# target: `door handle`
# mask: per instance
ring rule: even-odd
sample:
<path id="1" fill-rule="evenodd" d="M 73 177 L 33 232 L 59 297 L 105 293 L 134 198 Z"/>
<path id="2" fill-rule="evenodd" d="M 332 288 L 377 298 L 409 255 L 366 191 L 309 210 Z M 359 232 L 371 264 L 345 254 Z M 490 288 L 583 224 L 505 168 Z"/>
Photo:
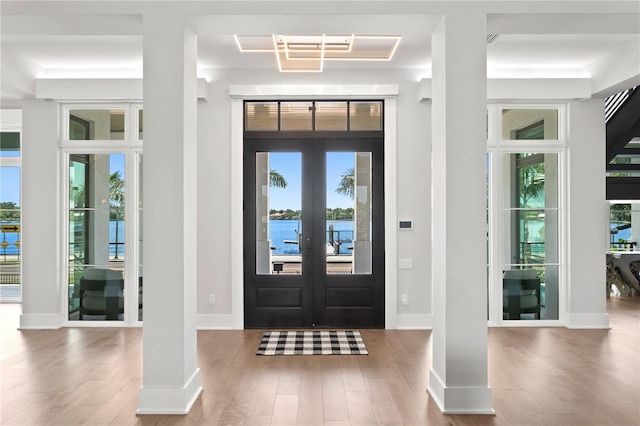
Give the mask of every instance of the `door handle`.
<path id="1" fill-rule="evenodd" d="M 305 247 L 307 249 L 311 249 L 311 240 L 310 238 L 306 238 Z"/>

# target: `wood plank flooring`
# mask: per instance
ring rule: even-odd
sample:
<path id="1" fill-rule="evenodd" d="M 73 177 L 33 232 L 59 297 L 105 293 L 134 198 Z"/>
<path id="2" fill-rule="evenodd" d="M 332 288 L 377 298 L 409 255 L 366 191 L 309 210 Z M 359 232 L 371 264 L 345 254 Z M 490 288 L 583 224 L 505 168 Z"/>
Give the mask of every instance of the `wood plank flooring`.
<path id="1" fill-rule="evenodd" d="M 371 354 L 367 356 L 325 356 L 263 357 L 255 355 L 262 331 L 198 331 L 198 355 L 204 390 L 189 414 L 184 416 L 136 416 L 141 375 L 141 329 L 68 328 L 57 330 L 17 331 L 20 304 L 0 304 L 1 373 L 0 424 L 5 425 L 372 425 L 378 424 L 395 425 L 640 425 L 640 298 L 612 298 L 607 301 L 612 330 L 569 330 L 562 328 L 505 328 L 489 330 L 489 381 L 493 391 L 495 416 L 442 415 L 426 392 L 431 356 L 431 333 L 426 331 L 360 330 Z"/>

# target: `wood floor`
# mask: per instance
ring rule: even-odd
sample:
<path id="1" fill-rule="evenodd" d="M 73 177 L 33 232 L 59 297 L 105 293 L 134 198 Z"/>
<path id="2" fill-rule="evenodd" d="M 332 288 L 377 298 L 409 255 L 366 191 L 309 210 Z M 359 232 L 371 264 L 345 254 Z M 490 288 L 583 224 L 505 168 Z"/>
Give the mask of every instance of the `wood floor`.
<path id="1" fill-rule="evenodd" d="M 20 331 L 16 330 L 20 305 L 0 304 L 1 372 L 1 425 L 234 425 L 238 424 L 261 425 L 523 425 L 640 425 L 640 298 L 614 298 L 607 300 L 612 330 L 569 330 L 562 328 L 519 329 L 515 328 L 489 329 L 489 381 L 493 391 L 495 416 L 442 415 L 426 392 L 430 364 L 430 331 L 361 330 L 370 356 L 328 356 L 262 357 L 254 355 L 261 336 L 261 331 L 199 331 L 198 356 L 205 391 L 187 416 L 136 416 L 138 393 L 141 382 L 141 329 L 119 329 L 72 328 L 44 331 Z"/>

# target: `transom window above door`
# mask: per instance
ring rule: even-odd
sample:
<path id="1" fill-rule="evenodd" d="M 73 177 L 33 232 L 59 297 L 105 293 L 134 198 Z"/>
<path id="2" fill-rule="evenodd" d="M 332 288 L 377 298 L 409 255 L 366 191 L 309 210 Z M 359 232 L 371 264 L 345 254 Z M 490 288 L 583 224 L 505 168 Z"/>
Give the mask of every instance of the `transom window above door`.
<path id="1" fill-rule="evenodd" d="M 109 146 L 126 144 L 126 145 L 142 143 L 143 137 L 143 110 L 141 105 L 117 105 L 101 107 L 81 105 L 75 105 L 65 108 L 66 118 L 63 122 L 64 126 L 63 140 L 71 142 L 75 147 L 80 141 L 108 142 Z"/>
<path id="2" fill-rule="evenodd" d="M 383 101 L 247 101 L 244 106 L 245 126 L 245 131 L 383 131 Z"/>

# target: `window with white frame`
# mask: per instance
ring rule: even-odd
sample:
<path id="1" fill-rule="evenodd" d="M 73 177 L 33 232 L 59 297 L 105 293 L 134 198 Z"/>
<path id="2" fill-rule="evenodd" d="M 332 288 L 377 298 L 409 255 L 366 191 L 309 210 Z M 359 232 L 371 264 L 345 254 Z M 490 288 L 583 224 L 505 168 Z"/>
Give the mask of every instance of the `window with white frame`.
<path id="1" fill-rule="evenodd" d="M 133 325 L 142 319 L 142 250 L 141 225 L 142 194 L 141 190 L 142 172 L 142 105 L 125 103 L 89 105 L 72 104 L 63 106 L 61 144 L 66 178 L 63 193 L 65 241 L 63 250 L 65 254 L 64 282 L 68 285 L 67 302 L 68 321 L 98 324 L 102 321 L 119 321 L 125 324 Z"/>
<path id="2" fill-rule="evenodd" d="M 19 128 L 1 128 L 0 133 L 0 302 L 16 302 L 21 300 L 21 169 L 21 133 Z"/>
<path id="3" fill-rule="evenodd" d="M 493 307 L 489 316 L 491 322 L 535 320 L 558 320 L 562 279 L 560 271 L 563 257 L 561 240 L 563 219 L 562 192 L 563 160 L 566 148 L 564 125 L 565 105 L 506 105 L 496 104 L 489 107 L 488 166 L 489 180 L 488 203 L 490 231 L 489 236 L 489 292 Z"/>

